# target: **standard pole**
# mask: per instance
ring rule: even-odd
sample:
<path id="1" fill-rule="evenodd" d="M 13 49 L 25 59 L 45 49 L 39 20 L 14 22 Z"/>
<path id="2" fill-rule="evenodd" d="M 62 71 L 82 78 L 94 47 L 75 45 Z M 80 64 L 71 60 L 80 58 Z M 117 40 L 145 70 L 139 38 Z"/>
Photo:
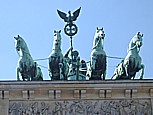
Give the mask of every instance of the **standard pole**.
<path id="1" fill-rule="evenodd" d="M 72 49 L 73 51 L 72 46 L 73 48 L 72 40 L 72 36 L 70 36 L 70 40 L 71 48 L 71 63 L 73 59 L 73 58 Z"/>

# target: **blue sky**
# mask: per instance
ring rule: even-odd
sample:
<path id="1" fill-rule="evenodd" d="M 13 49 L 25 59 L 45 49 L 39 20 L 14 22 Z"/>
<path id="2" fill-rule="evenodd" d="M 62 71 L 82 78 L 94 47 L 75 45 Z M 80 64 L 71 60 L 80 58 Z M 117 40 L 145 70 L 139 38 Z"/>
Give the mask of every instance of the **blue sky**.
<path id="1" fill-rule="evenodd" d="M 70 46 L 70 41 L 69 37 L 65 35 L 63 30 L 65 23 L 59 17 L 57 13 L 57 9 L 67 12 L 70 10 L 74 12 L 77 8 L 82 7 L 81 12 L 76 23 L 79 29 L 78 33 L 74 36 L 73 41 L 73 48 L 79 51 L 81 59 L 88 61 L 90 59 L 90 55 L 92 48 L 92 44 L 95 31 L 97 27 L 103 27 L 106 35 L 104 43 L 104 49 L 107 55 L 110 56 L 125 57 L 129 42 L 134 35 L 139 31 L 144 34 L 143 41 L 143 45 L 140 51 L 140 55 L 142 58 L 142 62 L 145 66 L 145 70 L 144 79 L 152 79 L 153 75 L 153 70 L 152 72 L 153 64 L 153 44 L 153 36 L 152 38 L 153 30 L 153 1 L 151 0 L 99 0 L 67 0 L 63 1 L 59 0 L 1 0 L 0 3 L 0 61 L 0 80 L 16 80 L 16 71 L 17 63 L 19 58 L 15 49 L 14 42 L 14 36 L 21 35 L 25 40 L 28 45 L 31 54 L 34 59 L 44 58 L 48 57 L 51 52 L 52 48 L 53 38 L 53 30 L 62 30 L 62 49 L 63 55 Z M 111 59 L 107 58 L 107 74 L 106 79 L 110 79 L 113 74 L 115 67 L 121 60 Z M 50 80 L 47 69 L 41 68 L 44 75 L 44 79 Z M 39 61 L 38 64 L 47 67 L 48 65 L 48 60 L 43 61 Z"/>

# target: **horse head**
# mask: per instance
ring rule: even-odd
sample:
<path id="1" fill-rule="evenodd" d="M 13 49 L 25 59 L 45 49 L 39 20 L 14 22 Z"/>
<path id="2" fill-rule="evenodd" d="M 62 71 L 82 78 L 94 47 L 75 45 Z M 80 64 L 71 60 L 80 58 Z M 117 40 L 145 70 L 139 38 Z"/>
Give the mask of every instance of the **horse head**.
<path id="1" fill-rule="evenodd" d="M 94 38 L 93 47 L 93 49 L 98 48 L 102 48 L 103 50 L 103 41 L 105 36 L 103 28 L 99 28 L 97 27 Z"/>
<path id="2" fill-rule="evenodd" d="M 60 49 L 61 45 L 61 30 L 58 31 L 54 30 L 54 38 L 53 49 Z"/>
<path id="3" fill-rule="evenodd" d="M 130 51 L 136 48 L 139 53 L 140 47 L 142 46 L 142 42 L 143 38 L 142 40 L 143 35 L 143 33 L 142 35 L 139 31 L 132 39 L 129 45 L 129 47 L 128 51 Z"/>
<path id="4" fill-rule="evenodd" d="M 18 36 L 13 38 L 16 40 L 15 43 L 15 47 L 17 51 L 21 51 L 19 50 L 23 47 L 23 43 L 22 40 L 23 42 L 22 36 L 21 38 L 18 34 Z"/>
<path id="5" fill-rule="evenodd" d="M 30 53 L 26 43 L 22 37 L 18 35 L 17 37 L 14 37 L 15 41 L 15 46 L 17 53 L 21 56 L 23 56 L 25 54 L 26 55 L 30 55 Z"/>
<path id="6" fill-rule="evenodd" d="M 142 35 L 139 31 L 134 38 L 133 40 L 133 44 L 134 42 L 139 49 L 142 45 L 142 41 L 143 33 Z"/>

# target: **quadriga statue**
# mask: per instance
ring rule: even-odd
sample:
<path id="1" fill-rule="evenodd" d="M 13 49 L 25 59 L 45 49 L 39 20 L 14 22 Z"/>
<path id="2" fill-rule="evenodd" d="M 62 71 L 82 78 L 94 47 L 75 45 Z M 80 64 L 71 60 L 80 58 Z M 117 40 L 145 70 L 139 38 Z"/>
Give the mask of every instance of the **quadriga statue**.
<path id="1" fill-rule="evenodd" d="M 127 55 L 124 60 L 122 60 L 120 64 L 118 64 L 117 68 L 115 70 L 113 77 L 113 79 L 131 79 L 133 77 L 134 80 L 136 73 L 137 72 L 140 70 L 141 70 L 140 75 L 140 79 L 143 79 L 144 70 L 144 66 L 145 65 L 141 64 L 141 57 L 139 55 L 140 48 L 142 45 L 142 41 L 143 33 L 142 35 L 139 31 L 131 40 L 129 44 L 128 51 L 127 50 Z"/>
<path id="2" fill-rule="evenodd" d="M 51 80 L 65 80 L 67 79 L 68 67 L 68 66 L 64 58 L 63 57 L 63 56 L 61 48 L 61 30 L 57 31 L 55 29 L 54 34 L 54 38 L 52 51 L 50 55 L 49 56 L 49 75 L 51 78 Z"/>
<path id="3" fill-rule="evenodd" d="M 90 58 L 90 62 L 87 73 L 87 76 L 89 76 L 89 79 L 92 80 L 105 80 L 106 66 L 106 54 L 103 47 L 104 42 L 104 38 L 105 36 L 103 28 L 99 28 L 97 27 L 94 38 L 92 51 L 91 54 Z"/>
<path id="4" fill-rule="evenodd" d="M 19 55 L 19 57 L 20 57 L 18 61 L 17 74 L 17 80 L 21 80 L 22 77 L 23 81 L 28 80 L 26 81 L 32 80 L 30 81 L 37 80 L 43 80 L 43 75 L 41 71 L 40 67 L 38 67 L 37 63 L 33 61 L 33 58 L 32 58 L 26 43 L 23 38 L 18 35 L 18 36 L 13 38 L 15 38 L 15 46 L 16 50 Z"/>

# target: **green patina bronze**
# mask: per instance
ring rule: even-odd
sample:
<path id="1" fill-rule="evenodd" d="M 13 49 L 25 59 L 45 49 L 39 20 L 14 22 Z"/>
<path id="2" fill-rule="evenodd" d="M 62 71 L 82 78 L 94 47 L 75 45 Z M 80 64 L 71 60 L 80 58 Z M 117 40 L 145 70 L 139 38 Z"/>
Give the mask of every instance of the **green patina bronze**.
<path id="1" fill-rule="evenodd" d="M 49 56 L 49 75 L 52 81 L 53 80 L 67 80 L 68 68 L 67 62 L 66 61 L 63 56 L 61 48 L 61 38 L 62 40 L 61 34 L 61 30 L 57 31 L 55 29 L 54 34 L 54 38 L 52 51 L 50 55 Z"/>
<path id="2" fill-rule="evenodd" d="M 81 8 L 80 6 L 80 8 L 73 12 L 72 14 L 70 10 L 67 14 L 59 10 L 57 10 L 58 13 L 61 19 L 62 18 L 66 24 L 64 30 L 65 34 L 70 37 L 70 47 L 64 56 L 63 55 L 61 47 L 62 42 L 61 31 L 61 30 L 57 31 L 56 29 L 54 32 L 54 38 L 52 51 L 49 57 L 48 69 L 51 80 L 105 80 L 107 67 L 107 57 L 110 58 L 106 54 L 104 50 L 104 41 L 105 35 L 104 30 L 103 28 L 99 28 L 97 27 L 93 41 L 93 45 L 90 57 L 90 61 L 86 62 L 86 61 L 81 59 L 79 55 L 79 51 L 73 50 L 72 38 L 78 31 L 78 27 L 74 23 L 79 15 Z M 139 56 L 139 52 L 142 45 L 142 39 L 143 35 L 139 31 L 131 40 L 129 44 L 127 55 L 117 66 L 115 70 L 114 74 L 111 79 L 134 79 L 137 72 L 140 71 L 140 79 L 143 79 L 144 71 L 144 66 L 141 62 L 141 57 Z M 31 56 L 28 48 L 23 38 L 18 35 L 17 37 L 14 37 L 16 42 L 15 46 L 18 54 L 19 54 L 20 58 L 18 62 L 17 73 L 17 80 L 21 80 L 21 79 L 29 81 L 30 80 L 43 80 L 43 76 L 40 68 L 36 62 L 35 63 L 33 59 Z"/>
<path id="3" fill-rule="evenodd" d="M 103 47 L 104 39 L 105 36 L 103 28 L 99 28 L 97 27 L 94 38 L 93 42 L 93 46 L 90 58 L 90 62 L 88 67 L 87 76 L 90 76 L 88 77 L 92 80 L 105 80 L 106 68 L 106 54 Z"/>
<path id="4" fill-rule="evenodd" d="M 144 66 L 145 65 L 141 64 L 141 57 L 139 55 L 140 48 L 142 45 L 142 41 L 143 33 L 142 35 L 139 31 L 131 40 L 129 44 L 128 51 L 127 50 L 127 55 L 124 60 L 122 60 L 120 64 L 119 63 L 115 70 L 114 74 L 112 78 L 115 79 L 129 79 L 133 78 L 134 79 L 137 72 L 140 71 L 140 79 L 143 79 L 144 71 Z"/>
<path id="5" fill-rule="evenodd" d="M 41 71 L 40 66 L 39 68 L 36 62 L 34 62 L 33 58 L 32 58 L 26 43 L 23 38 L 18 35 L 18 36 L 13 38 L 15 38 L 15 44 L 16 50 L 19 55 L 19 57 L 20 57 L 18 61 L 17 74 L 17 80 L 21 80 L 21 78 L 24 82 L 25 80 L 29 81 L 31 80 L 32 81 L 43 80 L 43 75 Z"/>

